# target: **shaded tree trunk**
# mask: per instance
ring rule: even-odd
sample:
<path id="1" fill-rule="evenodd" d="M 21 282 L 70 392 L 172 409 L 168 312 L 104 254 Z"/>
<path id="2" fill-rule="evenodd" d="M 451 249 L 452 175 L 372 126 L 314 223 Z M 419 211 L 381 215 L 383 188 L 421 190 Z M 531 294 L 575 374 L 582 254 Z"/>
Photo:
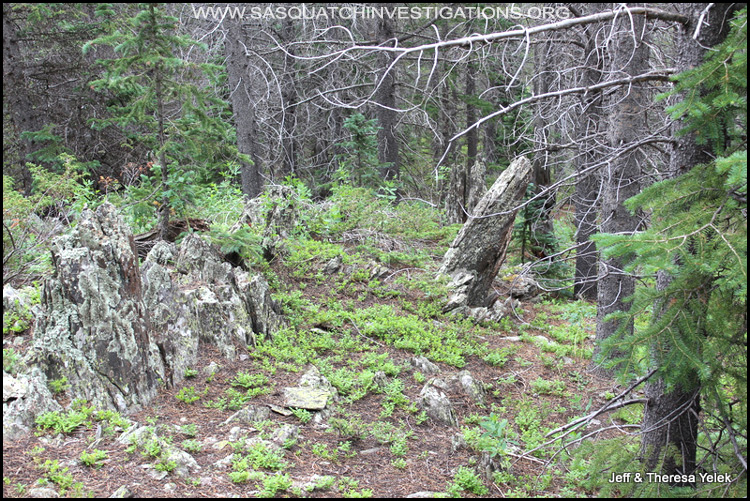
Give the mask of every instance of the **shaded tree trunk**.
<path id="1" fill-rule="evenodd" d="M 479 182 L 480 173 L 475 171 L 479 166 L 477 163 L 478 139 L 478 127 L 472 127 L 466 134 L 467 157 L 465 169 L 466 175 L 466 182 L 464 183 L 463 202 L 467 213 L 471 214 L 478 199 L 472 198 L 472 193 L 476 192 L 477 188 L 475 185 Z M 475 66 L 470 62 L 466 64 L 465 84 L 466 106 L 466 127 L 469 128 L 476 122 L 476 107 L 471 103 L 476 91 L 476 85 Z"/>
<path id="2" fill-rule="evenodd" d="M 580 105 L 581 109 L 576 126 L 576 136 L 579 146 L 576 161 L 576 169 L 579 174 L 576 184 L 574 197 L 577 253 L 576 258 L 574 286 L 574 295 L 589 300 L 595 300 L 597 296 L 597 255 L 594 243 L 590 241 L 590 236 L 597 232 L 597 214 L 598 182 L 595 172 L 586 172 L 587 168 L 597 163 L 601 158 L 601 153 L 598 149 L 596 136 L 601 133 L 603 127 L 602 106 L 602 94 L 598 91 L 583 94 Z M 585 87 L 601 82 L 603 63 L 602 48 L 598 46 L 596 36 L 596 26 L 588 25 L 583 28 L 584 45 L 584 68 L 580 84 Z M 594 12 L 604 10 L 604 6 L 596 4 L 591 6 Z"/>
<path id="3" fill-rule="evenodd" d="M 549 126 L 546 122 L 544 109 L 548 104 L 541 100 L 537 105 L 536 113 L 533 120 L 534 128 L 534 145 L 539 150 L 534 156 L 532 162 L 533 172 L 534 194 L 539 194 L 551 184 L 551 174 L 548 164 L 549 153 L 547 149 L 548 142 Z M 540 257 L 545 257 L 556 252 L 554 229 L 551 214 L 555 204 L 555 192 L 550 192 L 543 196 L 541 210 L 536 220 L 531 223 L 531 241 Z M 539 45 L 535 53 L 535 70 L 534 91 L 536 95 L 546 94 L 550 89 L 549 80 L 551 76 L 551 55 L 552 44 L 547 42 Z"/>
<path id="4" fill-rule="evenodd" d="M 388 69 L 393 60 L 393 55 L 387 52 L 382 52 L 379 57 L 380 66 L 385 73 L 381 76 L 380 85 L 375 95 L 375 100 L 377 104 L 376 115 L 380 129 L 378 133 L 378 158 L 380 165 L 380 171 L 382 179 L 387 180 L 398 179 L 400 170 L 398 146 L 398 141 L 395 133 L 397 120 L 396 103 L 395 68 Z M 393 33 L 392 20 L 385 15 L 378 23 L 377 39 L 382 44 L 391 45 L 390 40 L 394 37 Z"/>
<path id="5" fill-rule="evenodd" d="M 32 181 L 30 173 L 26 166 L 26 156 L 34 151 L 34 147 L 31 141 L 20 139 L 20 133 L 27 131 L 40 131 L 43 125 L 40 115 L 28 93 L 30 85 L 26 77 L 26 64 L 21 53 L 18 40 L 18 27 L 12 19 L 12 4 L 3 3 L 3 98 L 4 106 L 7 99 L 7 108 L 14 126 L 17 139 L 20 172 L 19 172 L 23 190 L 29 195 Z"/>
<path id="6" fill-rule="evenodd" d="M 632 215 L 624 205 L 625 201 L 640 192 L 641 165 L 646 165 L 647 159 L 639 148 L 616 157 L 602 172 L 601 222 L 600 231 L 607 233 L 634 233 L 642 222 L 640 214 Z M 595 359 L 601 350 L 601 344 L 621 327 L 618 321 L 605 321 L 605 317 L 614 312 L 629 309 L 624 300 L 635 293 L 635 278 L 622 270 L 623 266 L 621 259 L 611 258 L 599 263 Z M 613 151 L 636 142 L 647 135 L 647 111 L 651 100 L 647 84 L 641 83 L 622 88 L 611 97 L 616 105 L 609 127 L 610 133 L 610 146 Z M 627 76 L 636 76 L 647 72 L 649 68 L 649 54 L 648 41 L 644 39 L 645 17 L 637 16 L 630 20 L 620 20 L 616 25 L 618 33 L 611 45 L 612 71 Z M 598 365 L 592 368 L 602 376 L 614 376 L 615 367 L 608 369 Z M 629 322 L 623 335 L 633 332 L 633 323 Z M 609 355 L 613 359 L 621 356 L 621 352 L 616 350 Z"/>
<path id="7" fill-rule="evenodd" d="M 296 37 L 294 21 L 286 17 L 282 22 L 282 39 L 287 45 L 289 53 L 284 52 L 284 74 L 282 92 L 282 109 L 281 113 L 282 121 L 282 161 L 281 170 L 277 178 L 282 181 L 285 176 L 296 174 L 299 154 L 299 139 L 297 135 L 297 99 L 298 95 L 297 88 L 297 74 L 294 69 L 295 61 L 293 57 L 294 49 L 289 43 L 296 41 Z"/>
<path id="8" fill-rule="evenodd" d="M 247 155 L 252 159 L 251 163 L 245 162 L 241 164 L 241 175 L 242 193 L 251 198 L 256 198 L 263 190 L 262 165 L 255 138 L 255 112 L 251 96 L 251 86 L 248 55 L 243 45 L 242 26 L 240 21 L 230 22 L 229 35 L 226 39 L 225 44 L 227 58 L 226 62 L 230 94 L 236 130 L 238 152 Z"/>

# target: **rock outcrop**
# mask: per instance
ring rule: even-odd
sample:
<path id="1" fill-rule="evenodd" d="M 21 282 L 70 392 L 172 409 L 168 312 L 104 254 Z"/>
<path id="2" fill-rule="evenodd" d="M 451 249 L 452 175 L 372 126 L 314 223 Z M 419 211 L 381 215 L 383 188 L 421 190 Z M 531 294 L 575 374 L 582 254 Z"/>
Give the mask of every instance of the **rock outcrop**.
<path id="1" fill-rule="evenodd" d="M 254 345 L 257 338 L 271 335 L 284 324 L 264 279 L 227 263 L 220 254 L 197 235 L 188 235 L 179 246 L 164 242 L 156 243 L 140 267 L 132 234 L 113 206 L 105 203 L 93 211 L 85 209 L 76 228 L 55 240 L 53 250 L 54 276 L 47 280 L 42 291 L 42 313 L 38 319 L 31 348 L 21 364 L 35 376 L 20 374 L 17 379 L 31 381 L 38 386 L 65 377 L 72 399 L 82 398 L 101 408 L 115 409 L 123 412 L 135 410 L 152 399 L 160 387 L 176 384 L 184 378 L 185 370 L 195 365 L 199 355 L 199 343 L 213 344 L 226 358 L 235 358 L 239 349 Z M 26 424 L 34 424 L 28 394 L 4 403 L 4 433 L 7 425 L 20 429 Z M 55 406 L 37 402 L 31 407 L 46 410 Z"/>
<path id="2" fill-rule="evenodd" d="M 488 307 L 495 298 L 489 295 L 490 286 L 505 258 L 506 249 L 509 244 L 515 216 L 530 179 L 531 171 L 531 163 L 524 157 L 519 157 L 500 175 L 491 188 L 482 198 L 475 208 L 471 218 L 466 222 L 444 256 L 439 273 L 451 276 L 454 293 L 448 303 L 446 310 L 464 307 Z"/>

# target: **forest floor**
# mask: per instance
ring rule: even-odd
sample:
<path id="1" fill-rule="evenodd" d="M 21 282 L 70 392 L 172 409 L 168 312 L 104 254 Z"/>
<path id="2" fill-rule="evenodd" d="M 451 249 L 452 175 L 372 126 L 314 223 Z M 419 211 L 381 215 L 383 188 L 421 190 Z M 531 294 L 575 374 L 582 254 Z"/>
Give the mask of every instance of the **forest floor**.
<path id="1" fill-rule="evenodd" d="M 203 346 L 196 375 L 164 391 L 147 408 L 127 419 L 152 428 L 161 439 L 189 452 L 201 468 L 181 477 L 143 443 L 138 446 L 116 442 L 123 430 L 91 419 L 65 435 L 41 430 L 18 441 L 3 443 L 3 497 L 25 497 L 34 488 L 45 485 L 62 495 L 108 497 L 123 485 L 136 497 L 397 497 L 464 496 L 469 497 L 590 496 L 604 479 L 592 479 L 587 461 L 572 460 L 575 444 L 564 449 L 563 442 L 603 427 L 609 430 L 589 437 L 588 441 L 626 433 L 618 426 L 639 422 L 639 406 L 600 416 L 581 433 L 534 450 L 548 440 L 545 433 L 597 409 L 619 392 L 615 382 L 595 377 L 588 371 L 595 330 L 595 305 L 585 302 L 539 296 L 521 303 L 501 322 L 483 324 L 444 315 L 439 309 L 445 298 L 445 288 L 434 284 L 434 271 L 450 238 L 441 245 L 424 240 L 401 243 L 424 256 L 416 267 L 407 257 L 411 251 L 390 251 L 389 258 L 380 260 L 388 270 L 380 280 L 371 280 L 365 262 L 372 262 L 373 249 L 350 242 L 333 244 L 308 240 L 290 245 L 286 255 L 266 270 L 280 292 L 276 296 L 290 320 L 290 328 L 250 348 L 238 361 L 226 361 L 211 346 Z M 242 406 L 283 406 L 283 388 L 292 386 L 313 365 L 338 389 L 338 397 L 327 405 L 328 418 L 317 422 L 313 412 L 302 411 L 286 416 L 272 411 L 267 419 L 234 429 L 224 422 Z M 427 418 L 415 404 L 423 387 L 434 377 L 444 380 L 465 370 L 486 389 L 485 403 L 477 403 L 464 393 L 447 391 L 459 424 L 455 427 Z M 284 425 L 299 427 L 280 447 L 248 453 L 247 443 L 255 437 L 270 438 Z M 438 375 L 423 374 L 409 362 L 423 354 L 441 369 Z M 348 272 L 325 274 L 321 269 L 336 255 L 353 264 Z M 493 471 L 481 476 L 482 451 L 494 450 Z M 501 298 L 507 297 L 507 274 L 515 270 L 505 268 L 494 285 Z M 259 383 L 238 387 L 241 375 L 263 375 Z M 81 454 L 103 451 L 91 467 L 83 463 Z M 214 362 L 221 368 L 211 377 L 203 369 Z M 71 403 L 63 390 L 57 396 L 64 406 Z"/>

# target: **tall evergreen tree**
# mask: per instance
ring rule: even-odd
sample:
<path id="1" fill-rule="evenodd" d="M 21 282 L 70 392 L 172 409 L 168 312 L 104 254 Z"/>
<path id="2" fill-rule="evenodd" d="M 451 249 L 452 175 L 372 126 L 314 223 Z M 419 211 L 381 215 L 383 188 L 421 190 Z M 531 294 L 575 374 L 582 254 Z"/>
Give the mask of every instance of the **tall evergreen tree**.
<path id="1" fill-rule="evenodd" d="M 84 52 L 96 45 L 110 45 L 118 57 L 101 61 L 105 68 L 104 76 L 90 84 L 95 89 L 110 92 L 118 103 L 110 107 L 113 117 L 99 121 L 99 125 L 115 125 L 128 132 L 131 139 L 149 143 L 156 161 L 153 165 L 159 177 L 161 199 L 158 228 L 162 239 L 168 239 L 170 213 L 180 211 L 191 199 L 192 185 L 201 168 L 218 167 L 222 160 L 234 161 L 237 157 L 233 132 L 225 118 L 226 104 L 203 85 L 217 81 L 220 77 L 219 66 L 195 63 L 183 57 L 183 53 L 203 46 L 190 38 L 178 33 L 178 19 L 168 14 L 162 4 L 139 4 L 139 11 L 111 33 L 91 41 L 84 46 Z M 113 14 L 108 5 L 104 4 L 98 10 L 103 15 Z"/>
<path id="2" fill-rule="evenodd" d="M 653 185 L 626 203 L 631 210 L 642 209 L 651 213 L 651 225 L 647 230 L 633 235 L 603 234 L 595 237 L 605 257 L 622 259 L 627 270 L 657 274 L 656 287 L 637 288 L 629 311 L 615 316 L 629 321 L 653 309 L 650 325 L 624 337 L 624 342 L 610 337 L 608 347 L 628 353 L 634 365 L 643 354 L 641 346 L 650 346 L 650 364 L 659 370 L 646 387 L 647 404 L 642 425 L 642 454 L 646 469 L 668 475 L 675 486 L 690 483 L 686 476 L 695 473 L 699 413 L 704 410 L 723 427 L 740 468 L 746 470 L 747 374 L 747 121 L 746 8 L 735 18 L 729 37 L 707 54 L 704 64 L 681 74 L 674 92 L 683 99 L 669 109 L 682 126 L 674 156 L 674 177 Z M 717 12 L 713 32 L 701 35 L 718 39 L 723 12 Z M 693 152 L 692 157 L 682 158 L 685 152 Z"/>

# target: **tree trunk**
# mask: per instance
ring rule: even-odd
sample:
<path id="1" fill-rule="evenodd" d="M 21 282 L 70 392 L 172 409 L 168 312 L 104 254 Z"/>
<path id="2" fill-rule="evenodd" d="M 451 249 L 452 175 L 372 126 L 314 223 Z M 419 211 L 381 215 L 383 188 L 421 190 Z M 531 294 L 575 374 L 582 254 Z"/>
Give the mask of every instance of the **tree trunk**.
<path id="1" fill-rule="evenodd" d="M 263 190 L 262 166 L 255 139 L 255 113 L 251 96 L 251 86 L 248 56 L 243 45 L 242 24 L 238 21 L 232 21 L 229 25 L 229 35 L 226 39 L 225 46 L 227 58 L 226 62 L 231 101 L 236 130 L 238 151 L 251 157 L 252 163 L 242 162 L 241 167 L 241 174 L 242 192 L 250 198 L 254 198 L 261 194 Z"/>
<path id="2" fill-rule="evenodd" d="M 12 4 L 3 3 L 3 92 L 4 112 L 7 103 L 7 107 L 14 126 L 16 140 L 19 145 L 18 151 L 20 171 L 19 175 L 23 190 L 26 194 L 30 194 L 32 186 L 32 180 L 30 172 L 26 166 L 26 157 L 35 150 L 31 141 L 20 139 L 21 132 L 37 131 L 42 129 L 43 123 L 30 94 L 31 83 L 26 78 L 26 64 L 20 51 L 17 26 L 12 19 Z M 4 158 L 9 159 L 6 154 L 4 147 Z"/>
<path id="3" fill-rule="evenodd" d="M 387 52 L 382 52 L 379 57 L 380 66 L 385 73 L 379 76 L 379 87 L 375 95 L 375 100 L 377 104 L 376 113 L 379 126 L 378 137 L 378 157 L 382 179 L 387 180 L 398 179 L 400 167 L 399 163 L 398 142 L 395 132 L 397 119 L 396 104 L 395 69 L 389 67 L 393 60 L 393 55 Z M 378 40 L 381 44 L 392 45 L 393 33 L 392 21 L 387 16 L 378 21 Z"/>
<path id="4" fill-rule="evenodd" d="M 478 138 L 478 128 L 472 126 L 476 121 L 476 108 L 471 102 L 476 90 L 475 75 L 476 68 L 469 62 L 466 66 L 465 84 L 466 108 L 466 128 L 473 127 L 466 134 L 467 157 L 466 162 L 466 182 L 464 186 L 463 203 L 467 212 L 471 215 L 478 199 L 474 200 L 471 195 L 476 191 L 475 183 L 478 182 L 478 173 L 474 171 L 478 167 L 477 162 Z"/>
<path id="5" fill-rule="evenodd" d="M 550 126 L 545 118 L 545 108 L 550 105 L 544 101 L 540 101 L 537 105 L 533 121 L 534 127 L 534 139 L 535 149 L 539 150 L 534 156 L 532 163 L 533 171 L 534 195 L 538 194 L 545 190 L 551 183 L 551 173 L 548 165 L 549 154 L 547 150 Z M 541 210 L 536 219 L 532 222 L 530 240 L 538 257 L 544 257 L 554 254 L 556 250 L 554 228 L 551 214 L 555 204 L 555 192 L 550 192 L 542 196 Z M 553 75 L 551 70 L 552 46 L 550 42 L 540 44 L 535 54 L 535 70 L 534 91 L 537 96 L 549 92 L 550 88 L 549 78 Z"/>
<path id="6" fill-rule="evenodd" d="M 624 205 L 625 201 L 640 192 L 641 165 L 646 165 L 647 159 L 639 148 L 614 159 L 602 173 L 601 217 L 600 230 L 605 233 L 633 234 L 642 222 L 640 214 L 632 215 Z M 606 316 L 617 311 L 626 311 L 628 307 L 624 300 L 635 293 L 635 280 L 633 276 L 622 271 L 623 265 L 621 259 L 611 258 L 600 262 L 599 269 L 596 343 L 593 370 L 601 376 L 613 376 L 616 368 L 606 368 L 598 364 L 597 357 L 601 350 L 601 344 L 621 327 L 618 321 L 605 321 Z M 647 135 L 647 111 L 652 100 L 646 83 L 625 86 L 612 96 L 613 102 L 617 104 L 609 126 L 610 134 L 610 146 L 613 151 L 636 142 Z M 644 39 L 645 21 L 644 16 L 636 16 L 631 20 L 621 20 L 615 25 L 618 32 L 611 45 L 612 73 L 618 75 L 636 76 L 647 72 L 649 68 L 649 52 L 648 41 Z M 629 322 L 623 335 L 633 334 L 633 323 Z M 622 352 L 615 350 L 610 353 L 610 359 L 618 358 Z"/>
<path id="7" fill-rule="evenodd" d="M 282 22 L 282 41 L 287 45 L 289 53 L 284 52 L 284 73 L 282 91 L 281 115 L 282 123 L 282 166 L 276 181 L 282 181 L 287 175 L 296 175 L 300 147 L 299 146 L 297 119 L 297 75 L 295 70 L 294 47 L 291 43 L 296 41 L 295 24 L 291 18 L 284 18 Z"/>
<path id="8" fill-rule="evenodd" d="M 647 384 L 645 390 L 648 401 L 645 407 L 642 428 L 641 454 L 648 470 L 654 471 L 661 462 L 661 475 L 693 474 L 695 470 L 697 444 L 700 382 L 695 375 L 668 390 L 663 379 L 657 378 Z M 729 21 L 733 12 L 738 6 L 734 4 L 678 4 L 681 11 L 692 19 L 687 25 L 680 26 L 676 46 L 677 69 L 684 72 L 701 64 L 706 50 L 723 41 L 729 30 Z M 712 145 L 697 145 L 693 134 L 677 136 L 676 132 L 682 127 L 676 122 L 673 133 L 675 139 L 667 177 L 678 177 L 694 166 L 711 161 Z M 652 363 L 656 368 L 668 363 L 671 350 L 679 349 L 669 344 L 651 346 Z M 657 274 L 657 287 L 663 291 L 672 279 L 665 271 Z M 700 28 L 698 39 L 693 38 L 701 13 L 711 5 L 708 17 Z M 673 485 L 687 485 L 687 482 L 673 482 Z M 655 315 L 659 315 L 659 310 L 655 310 Z"/>
<path id="9" fill-rule="evenodd" d="M 579 146 L 576 161 L 576 169 L 579 175 L 576 184 L 574 198 L 577 248 L 574 287 L 574 295 L 591 301 L 597 299 L 597 254 L 593 243 L 589 237 L 597 232 L 597 209 L 598 185 L 596 173 L 585 170 L 601 160 L 602 154 L 598 149 L 596 135 L 600 133 L 603 127 L 602 106 L 602 94 L 598 90 L 581 96 L 581 110 L 576 127 L 576 136 Z M 595 25 L 586 25 L 583 29 L 584 45 L 583 64 L 585 68 L 582 75 L 580 85 L 591 86 L 601 81 L 603 63 L 602 50 L 597 44 Z M 605 6 L 594 4 L 592 13 L 604 10 Z"/>
<path id="10" fill-rule="evenodd" d="M 505 170 L 475 208 L 475 216 L 466 222 L 444 256 L 439 272 L 453 277 L 455 283 L 459 282 L 466 300 L 460 301 L 469 306 L 487 306 L 490 287 L 504 259 L 518 207 L 525 193 L 531 174 L 531 163 L 524 157 L 519 157 Z"/>

